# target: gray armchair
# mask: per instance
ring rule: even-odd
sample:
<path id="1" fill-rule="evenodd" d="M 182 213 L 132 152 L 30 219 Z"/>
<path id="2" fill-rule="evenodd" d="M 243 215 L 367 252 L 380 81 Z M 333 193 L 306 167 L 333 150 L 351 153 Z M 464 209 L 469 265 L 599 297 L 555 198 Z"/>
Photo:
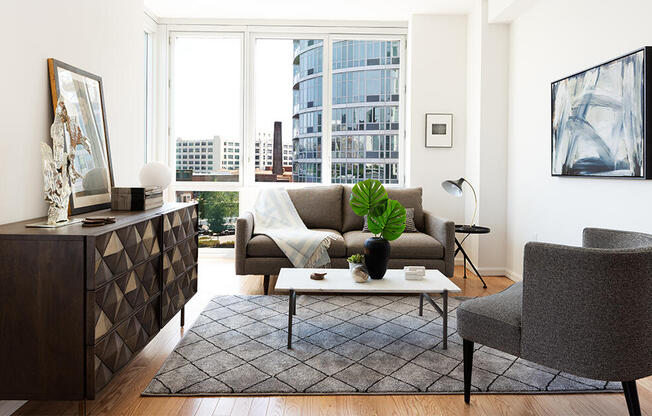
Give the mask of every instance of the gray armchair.
<path id="1" fill-rule="evenodd" d="M 457 310 L 459 335 L 463 338 L 465 402 L 469 403 L 470 397 L 474 343 L 480 343 L 546 366 L 584 377 L 603 380 L 621 381 L 630 415 L 641 415 L 635 380 L 652 375 L 652 235 L 603 229 L 588 228 L 583 231 L 583 247 L 576 247 L 530 242 L 525 246 L 523 280 L 500 293 L 464 302 Z"/>

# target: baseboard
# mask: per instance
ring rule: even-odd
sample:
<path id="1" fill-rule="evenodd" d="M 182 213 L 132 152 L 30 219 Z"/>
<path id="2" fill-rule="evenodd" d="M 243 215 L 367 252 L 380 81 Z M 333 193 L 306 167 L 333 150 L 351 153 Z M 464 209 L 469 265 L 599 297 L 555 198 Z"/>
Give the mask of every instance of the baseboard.
<path id="1" fill-rule="evenodd" d="M 505 269 L 505 276 L 512 280 L 516 282 L 522 281 L 523 280 L 522 275 L 511 270 L 507 269 Z"/>
<path id="2" fill-rule="evenodd" d="M 478 270 L 482 276 L 504 276 L 509 277 L 507 269 L 499 267 L 480 267 Z M 464 264 L 463 258 L 455 258 L 455 266 L 463 266 Z M 471 267 L 467 265 L 467 270 L 473 272 Z"/>

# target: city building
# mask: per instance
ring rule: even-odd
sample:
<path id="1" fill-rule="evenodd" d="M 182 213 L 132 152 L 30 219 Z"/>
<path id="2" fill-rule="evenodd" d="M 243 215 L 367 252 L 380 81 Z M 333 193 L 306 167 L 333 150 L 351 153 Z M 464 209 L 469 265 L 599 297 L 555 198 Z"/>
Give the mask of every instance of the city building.
<path id="1" fill-rule="evenodd" d="M 255 142 L 255 171 L 262 171 L 272 169 L 274 152 L 273 139 L 273 134 L 270 132 L 258 132 Z M 282 149 L 282 159 L 284 167 L 292 167 L 292 144 L 283 144 Z"/>
<path id="2" fill-rule="evenodd" d="M 370 178 L 377 179 L 385 183 L 395 184 L 399 182 L 398 172 L 399 156 L 399 88 L 400 54 L 399 41 L 361 40 L 333 41 L 332 64 L 332 112 L 331 167 L 332 183 L 351 183 Z M 321 182 L 322 117 L 323 49 L 322 40 L 294 40 L 293 148 L 293 182 Z"/>
<path id="3" fill-rule="evenodd" d="M 200 181 L 200 177 L 221 174 L 230 174 L 236 177 L 240 167 L 241 146 L 239 140 L 223 138 L 215 135 L 212 139 L 187 139 L 179 138 L 176 142 L 176 167 L 178 180 L 191 180 L 196 175 Z M 262 171 L 271 170 L 274 156 L 273 133 L 259 132 L 255 142 L 255 171 Z M 282 164 L 289 171 L 292 166 L 292 144 L 282 144 Z"/>

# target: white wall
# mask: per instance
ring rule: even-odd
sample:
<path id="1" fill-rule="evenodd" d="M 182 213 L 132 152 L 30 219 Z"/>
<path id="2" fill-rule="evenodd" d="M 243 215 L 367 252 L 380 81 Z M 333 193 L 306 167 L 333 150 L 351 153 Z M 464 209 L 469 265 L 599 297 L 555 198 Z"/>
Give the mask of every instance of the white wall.
<path id="1" fill-rule="evenodd" d="M 406 111 L 407 158 L 410 162 L 406 171 L 406 182 L 408 186 L 423 186 L 423 198 L 424 208 L 439 216 L 451 219 L 458 223 L 464 220 L 464 199 L 452 197 L 441 188 L 441 182 L 447 179 L 463 177 L 465 172 L 466 114 L 466 16 L 414 15 L 410 19 L 408 28 L 407 100 Z M 425 148 L 425 113 L 453 113 L 453 148 Z"/>
<path id="2" fill-rule="evenodd" d="M 466 241 L 465 249 L 482 275 L 501 275 L 505 274 L 506 186 L 507 99 L 508 73 L 508 26 L 501 24 L 488 24 L 486 0 L 477 0 L 474 8 L 468 16 L 467 76 L 468 80 L 467 95 L 468 133 L 466 156 L 466 179 L 475 186 L 478 197 L 478 210 L 475 223 L 492 229 L 490 234 L 469 237 Z M 471 223 L 473 214 L 474 203 L 470 189 L 463 185 L 467 194 L 465 223 Z"/>
<path id="3" fill-rule="evenodd" d="M 0 49 L 4 58 L 0 70 L 1 88 L 0 113 L 0 224 L 46 215 L 47 206 L 43 199 L 39 142 L 49 141 L 49 127 L 53 119 L 46 59 L 52 57 L 103 77 L 108 127 L 116 185 L 137 184 L 137 175 L 144 159 L 143 122 L 143 2 L 135 0 L 68 0 L 62 1 L 40 0 L 36 1 L 4 0 L 0 9 L 3 18 L 0 27 Z"/>
<path id="4" fill-rule="evenodd" d="M 529 239 L 569 244 L 580 244 L 582 227 L 591 226 L 635 230 L 652 233 L 652 217 L 649 210 L 652 205 L 652 181 L 607 179 L 554 178 L 550 176 L 550 82 L 643 46 L 652 44 L 652 27 L 648 21 L 652 11 L 652 3 L 647 0 L 629 0 L 625 2 L 614 0 L 575 0 L 571 2 L 563 0 L 549 0 L 539 2 L 512 23 L 511 34 L 509 133 L 508 148 L 508 236 L 507 266 L 517 275 L 522 275 L 523 246 Z"/>

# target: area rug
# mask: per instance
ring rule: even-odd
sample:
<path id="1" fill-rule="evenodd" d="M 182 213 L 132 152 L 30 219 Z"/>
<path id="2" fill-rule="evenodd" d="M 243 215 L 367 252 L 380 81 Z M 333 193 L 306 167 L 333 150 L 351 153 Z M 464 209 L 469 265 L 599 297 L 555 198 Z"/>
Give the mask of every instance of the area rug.
<path id="1" fill-rule="evenodd" d="M 418 393 L 455 394 L 463 392 L 462 340 L 456 333 L 455 309 L 464 299 L 449 298 L 449 336 L 448 349 L 442 349 L 442 319 L 426 301 L 422 318 L 418 314 L 419 296 L 303 296 L 297 296 L 297 312 L 293 326 L 293 349 L 287 349 L 288 296 L 220 296 L 213 299 L 179 343 L 143 393 L 147 396 L 334 394 L 403 394 Z M 586 379 L 541 366 L 485 346 L 477 345 L 474 355 L 473 389 L 478 392 L 515 393 L 542 393 L 622 391 L 619 383 Z"/>

